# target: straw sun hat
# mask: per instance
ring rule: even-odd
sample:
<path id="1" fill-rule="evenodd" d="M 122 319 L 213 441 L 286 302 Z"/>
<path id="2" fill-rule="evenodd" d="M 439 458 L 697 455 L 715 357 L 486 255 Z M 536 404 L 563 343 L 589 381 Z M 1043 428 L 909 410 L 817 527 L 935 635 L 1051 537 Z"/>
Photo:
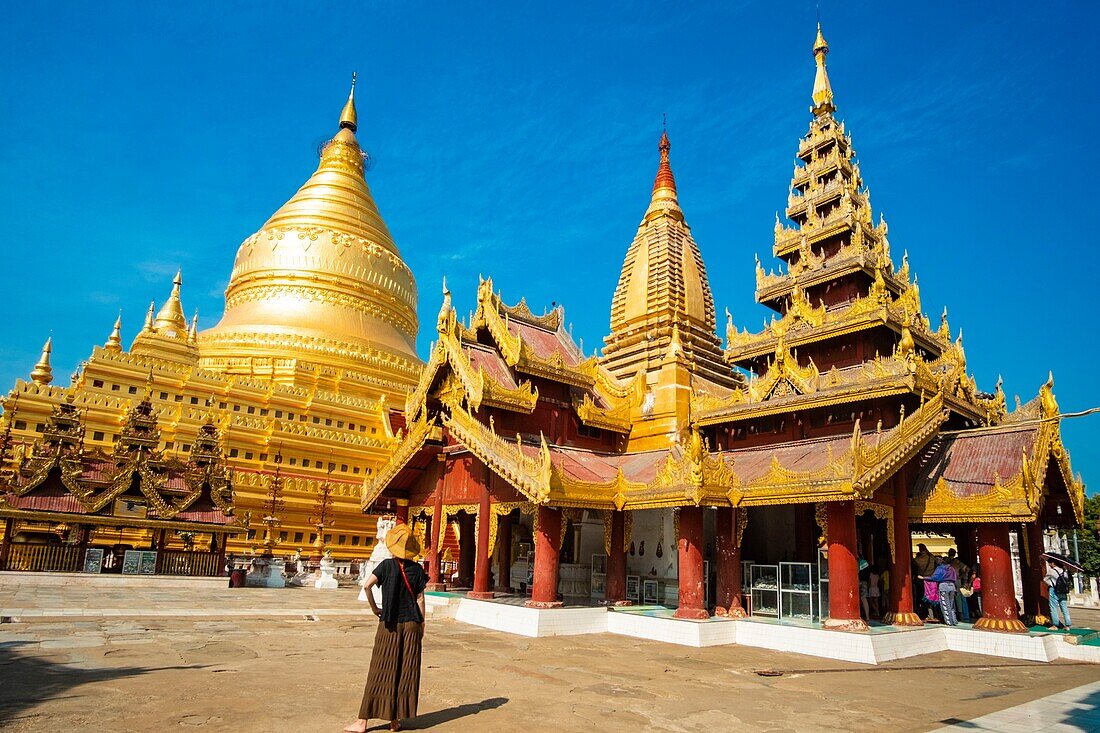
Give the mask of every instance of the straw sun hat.
<path id="1" fill-rule="evenodd" d="M 404 523 L 398 523 L 386 533 L 385 544 L 393 556 L 404 559 L 415 559 L 421 552 L 420 543 L 411 531 L 408 525 Z"/>

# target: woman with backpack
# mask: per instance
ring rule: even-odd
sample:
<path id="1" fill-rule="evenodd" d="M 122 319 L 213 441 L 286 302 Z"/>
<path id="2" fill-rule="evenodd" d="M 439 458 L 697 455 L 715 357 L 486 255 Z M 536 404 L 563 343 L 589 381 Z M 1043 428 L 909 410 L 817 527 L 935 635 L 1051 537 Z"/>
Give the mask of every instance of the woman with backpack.
<path id="1" fill-rule="evenodd" d="M 1048 570 L 1043 580 L 1048 587 L 1049 604 L 1051 620 L 1051 629 L 1060 628 L 1070 629 L 1071 623 L 1068 608 L 1068 597 L 1072 586 L 1070 573 L 1059 565 L 1048 560 L 1047 565 Z M 1059 622 L 1059 611 L 1064 622 L 1064 627 Z"/>
<path id="2" fill-rule="evenodd" d="M 365 585 L 366 597 L 379 622 L 375 637 L 370 667 L 358 719 L 344 729 L 348 733 L 364 733 L 369 719 L 376 718 L 389 721 L 391 731 L 400 730 L 400 720 L 417 716 L 425 609 L 424 591 L 427 579 L 424 569 L 413 559 L 420 554 L 420 544 L 406 524 L 398 523 L 386 533 L 385 544 L 393 557 L 379 563 Z M 382 590 L 382 608 L 378 609 L 372 589 L 377 584 Z"/>

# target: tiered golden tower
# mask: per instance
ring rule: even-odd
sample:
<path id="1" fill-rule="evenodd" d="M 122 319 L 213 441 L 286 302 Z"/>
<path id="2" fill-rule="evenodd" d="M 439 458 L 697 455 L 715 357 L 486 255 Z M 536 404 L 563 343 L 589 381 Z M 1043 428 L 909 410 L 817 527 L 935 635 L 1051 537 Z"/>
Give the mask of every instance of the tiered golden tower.
<path id="1" fill-rule="evenodd" d="M 198 333 L 197 316 L 188 323 L 183 305 L 183 277 L 178 273 L 161 308 L 152 303 L 129 351 L 123 350 L 121 316 L 103 346 L 94 348 L 67 388 L 54 385 L 48 341 L 29 381 L 20 380 L 3 402 L 17 462 L 42 435 L 53 408 L 69 398 L 81 417 L 87 449 L 108 449 L 120 438 L 129 409 L 149 393 L 160 429 L 159 451 L 185 460 L 196 449 L 201 428 L 208 419 L 216 422 L 236 494 L 237 515 L 251 530 L 230 541 L 230 551 L 246 550 L 263 540 L 262 505 L 276 474 L 277 454 L 284 507 L 277 535 L 277 553 L 309 548 L 318 539 L 309 518 L 321 491 L 330 491 L 332 522 L 320 539 L 339 557 L 366 556 L 373 541 L 375 520 L 362 514 L 358 504 L 362 483 L 390 452 L 395 441 L 387 419 L 388 405 L 400 406 L 422 368 L 415 354 L 417 288 L 378 210 L 364 176 L 364 155 L 356 139 L 357 119 L 353 89 L 341 113 L 338 132 L 322 149 L 319 168 L 291 199 L 239 247 L 227 292 L 224 316 L 215 328 Z M 15 533 L 51 532 L 52 527 L 23 525 Z"/>

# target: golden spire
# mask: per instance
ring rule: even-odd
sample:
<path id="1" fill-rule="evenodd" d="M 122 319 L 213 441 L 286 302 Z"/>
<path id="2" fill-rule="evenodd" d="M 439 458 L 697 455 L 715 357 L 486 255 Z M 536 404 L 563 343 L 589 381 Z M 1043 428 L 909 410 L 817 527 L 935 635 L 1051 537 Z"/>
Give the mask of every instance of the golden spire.
<path id="1" fill-rule="evenodd" d="M 357 74 L 353 72 L 350 90 L 348 99 L 343 108 L 341 113 L 339 127 L 348 129 L 354 133 L 357 129 L 357 114 L 354 99 L 354 94 Z"/>
<path id="2" fill-rule="evenodd" d="M 678 203 L 676 185 L 670 164 L 669 153 L 671 147 L 667 130 L 663 130 L 658 146 L 659 152 L 659 165 L 654 184 L 651 199 L 651 203 L 646 215 L 647 219 L 659 212 L 669 212 L 674 211 L 679 213 L 681 220 L 683 215 Z"/>
<path id="3" fill-rule="evenodd" d="M 196 309 L 194 313 L 188 333 L 188 342 L 194 345 L 197 341 L 198 310 Z"/>
<path id="4" fill-rule="evenodd" d="M 105 350 L 117 353 L 122 352 L 121 327 L 121 310 L 114 324 L 113 329 L 104 347 Z"/>
<path id="5" fill-rule="evenodd" d="M 182 281 L 182 272 L 180 268 L 174 278 L 172 290 L 168 299 L 157 314 L 153 326 L 157 332 L 180 337 L 187 332 L 187 321 L 183 311 L 180 296 Z"/>
<path id="6" fill-rule="evenodd" d="M 40 358 L 30 373 L 31 380 L 40 385 L 48 385 L 52 380 L 53 373 L 50 361 L 50 357 L 52 350 L 52 336 L 47 339 L 43 347 Z"/>
<path id="7" fill-rule="evenodd" d="M 155 302 L 151 300 L 146 316 L 142 331 L 145 332 L 154 332 L 154 322 Z"/>
<path id="8" fill-rule="evenodd" d="M 825 63 L 826 56 L 829 51 L 829 47 L 822 33 L 820 23 L 818 23 L 816 39 L 813 48 L 813 53 L 816 61 L 817 67 L 812 97 L 814 104 L 811 110 L 817 118 L 835 111 L 833 95 Z"/>

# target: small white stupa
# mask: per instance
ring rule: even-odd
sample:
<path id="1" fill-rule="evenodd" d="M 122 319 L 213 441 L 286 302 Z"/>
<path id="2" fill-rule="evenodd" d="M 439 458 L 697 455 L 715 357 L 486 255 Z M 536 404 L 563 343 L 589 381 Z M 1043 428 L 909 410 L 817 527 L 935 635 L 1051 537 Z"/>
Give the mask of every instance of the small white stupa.
<path id="1" fill-rule="evenodd" d="M 370 557 L 362 566 L 358 580 L 361 590 L 358 601 L 367 602 L 365 586 L 375 567 L 383 561 L 392 557 L 392 553 L 388 549 L 385 543 L 386 534 L 396 525 L 396 518 L 392 516 L 381 516 L 377 521 L 376 529 L 377 540 Z M 381 605 L 381 589 L 375 585 L 373 592 L 377 603 Z"/>

